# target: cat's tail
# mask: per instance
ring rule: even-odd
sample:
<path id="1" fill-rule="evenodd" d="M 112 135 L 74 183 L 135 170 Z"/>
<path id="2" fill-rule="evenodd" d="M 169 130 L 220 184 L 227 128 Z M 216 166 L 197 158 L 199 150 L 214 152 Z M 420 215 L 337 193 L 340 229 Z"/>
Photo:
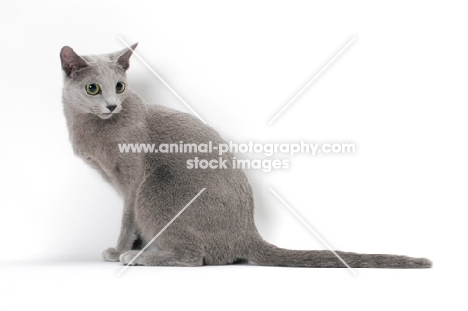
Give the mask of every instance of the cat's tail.
<path id="1" fill-rule="evenodd" d="M 326 250 L 290 250 L 277 247 L 260 238 L 255 238 L 250 246 L 248 261 L 263 266 L 307 267 L 326 268 L 346 268 L 346 266 L 333 252 Z M 432 268 L 432 263 L 429 259 L 423 258 L 415 258 L 406 256 L 379 254 L 361 254 L 348 252 L 336 251 L 335 253 L 341 257 L 351 268 Z"/>

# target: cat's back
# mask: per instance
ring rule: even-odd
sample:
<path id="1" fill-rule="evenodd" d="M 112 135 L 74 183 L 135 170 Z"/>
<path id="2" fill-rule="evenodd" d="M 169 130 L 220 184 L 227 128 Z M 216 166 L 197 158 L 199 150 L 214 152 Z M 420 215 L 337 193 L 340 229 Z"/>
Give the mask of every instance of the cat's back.
<path id="1" fill-rule="evenodd" d="M 179 111 L 166 107 L 158 105 L 148 105 L 147 114 L 147 122 L 150 138 L 154 141 L 165 143 L 178 143 L 181 141 L 188 143 L 206 143 L 210 141 L 217 144 L 223 141 L 219 134 L 211 127 L 203 123 L 196 117 L 190 114 Z"/>
<path id="2" fill-rule="evenodd" d="M 192 183 L 197 179 L 199 184 L 205 184 L 212 183 L 214 188 L 220 189 L 224 186 L 231 188 L 238 186 L 245 191 L 250 192 L 247 179 L 243 171 L 239 169 L 235 169 L 233 163 L 234 155 L 230 152 L 220 152 L 220 144 L 227 145 L 217 131 L 202 122 L 195 116 L 166 107 L 154 105 L 148 105 L 146 122 L 149 130 L 148 135 L 156 148 L 166 145 L 165 152 L 160 148 L 158 152 L 147 154 L 146 162 L 151 168 L 164 167 L 166 171 L 170 171 L 172 176 L 176 179 L 178 184 Z M 194 163 L 196 159 L 207 161 L 215 161 L 216 169 L 205 168 L 197 169 Z M 167 145 L 176 145 L 175 151 L 168 150 Z M 230 181 L 225 186 L 226 181 Z M 225 193 L 229 191 L 221 191 Z"/>

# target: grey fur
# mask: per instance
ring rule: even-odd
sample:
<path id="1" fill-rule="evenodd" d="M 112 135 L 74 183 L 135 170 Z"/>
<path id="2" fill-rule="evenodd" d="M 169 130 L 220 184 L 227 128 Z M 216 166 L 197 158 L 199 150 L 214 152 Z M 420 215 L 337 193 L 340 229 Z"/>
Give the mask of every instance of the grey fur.
<path id="1" fill-rule="evenodd" d="M 96 56 L 78 56 L 70 47 L 63 47 L 60 54 L 64 73 L 63 99 L 65 115 L 74 152 L 100 173 L 124 198 L 124 208 L 121 231 L 116 248 L 109 248 L 103 252 L 103 260 L 127 263 L 136 255 L 136 241 L 146 244 L 203 188 L 207 189 L 154 243 L 154 248 L 146 251 L 133 262 L 137 265 L 183 266 L 222 265 L 240 262 L 248 262 L 269 266 L 318 267 L 345 267 L 330 251 L 299 251 L 282 249 L 268 243 L 260 236 L 254 223 L 254 205 L 251 188 L 245 174 L 239 169 L 213 169 L 203 170 L 187 169 L 186 161 L 196 156 L 210 160 L 217 158 L 217 154 L 157 153 L 119 153 L 118 143 L 167 143 L 183 141 L 187 143 L 206 143 L 211 140 L 215 146 L 223 141 L 217 132 L 191 115 L 160 106 L 148 104 L 128 87 L 122 94 L 117 94 L 114 89 L 117 82 L 126 82 L 126 73 L 132 51 L 128 49 L 115 53 Z M 338 252 L 343 259 L 353 267 L 360 268 L 427 268 L 432 266 L 428 259 L 393 255 L 372 255 Z M 98 83 L 101 87 L 101 93 L 93 96 L 87 94 L 84 87 L 89 83 Z M 231 165 L 233 154 L 226 154 L 222 157 Z M 117 105 L 114 111 L 109 110 L 108 105 Z"/>

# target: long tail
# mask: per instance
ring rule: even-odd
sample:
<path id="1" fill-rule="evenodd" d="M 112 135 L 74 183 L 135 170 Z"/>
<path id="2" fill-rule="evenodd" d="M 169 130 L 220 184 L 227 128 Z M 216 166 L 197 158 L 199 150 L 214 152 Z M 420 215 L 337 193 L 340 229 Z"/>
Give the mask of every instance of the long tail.
<path id="1" fill-rule="evenodd" d="M 267 266 L 304 267 L 331 268 L 346 268 L 342 261 L 334 255 L 332 251 L 320 250 L 305 251 L 303 250 L 290 250 L 277 247 L 261 239 L 255 239 L 251 244 L 248 260 L 258 265 Z M 406 256 L 377 254 L 362 254 L 347 252 L 335 251 L 351 268 L 432 268 L 432 263 L 429 259 L 423 258 L 415 258 Z"/>

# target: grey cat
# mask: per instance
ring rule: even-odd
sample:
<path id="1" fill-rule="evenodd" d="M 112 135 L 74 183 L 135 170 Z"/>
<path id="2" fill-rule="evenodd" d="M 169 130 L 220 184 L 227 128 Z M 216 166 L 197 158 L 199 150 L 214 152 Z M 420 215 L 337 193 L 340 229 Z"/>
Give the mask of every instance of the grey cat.
<path id="1" fill-rule="evenodd" d="M 207 189 L 154 242 L 152 246 L 133 261 L 131 265 L 166 266 L 186 266 L 223 265 L 241 262 L 248 262 L 266 266 L 317 267 L 342 268 L 346 266 L 330 251 L 322 250 L 307 251 L 282 249 L 266 242 L 259 234 L 254 223 L 254 204 L 251 187 L 242 170 L 232 168 L 233 154 L 225 153 L 222 158 L 228 163 L 228 169 L 187 169 L 186 161 L 195 157 L 207 159 L 218 159 L 218 154 L 160 153 L 120 153 L 118 143 L 152 143 L 156 144 L 181 142 L 200 144 L 212 141 L 215 146 L 224 142 L 217 132 L 191 115 L 157 105 L 149 105 L 127 85 L 126 72 L 135 45 L 116 53 L 94 56 L 79 56 L 68 45 L 62 48 L 60 55 L 64 78 L 63 97 L 64 111 L 74 152 L 102 175 L 124 198 L 124 208 L 121 231 L 116 247 L 105 250 L 102 255 L 104 260 L 128 264 L 135 256 L 142 245 L 147 243 L 203 188 Z M 429 268 L 432 264 L 429 259 L 394 255 L 364 254 L 337 252 L 352 268 Z"/>

